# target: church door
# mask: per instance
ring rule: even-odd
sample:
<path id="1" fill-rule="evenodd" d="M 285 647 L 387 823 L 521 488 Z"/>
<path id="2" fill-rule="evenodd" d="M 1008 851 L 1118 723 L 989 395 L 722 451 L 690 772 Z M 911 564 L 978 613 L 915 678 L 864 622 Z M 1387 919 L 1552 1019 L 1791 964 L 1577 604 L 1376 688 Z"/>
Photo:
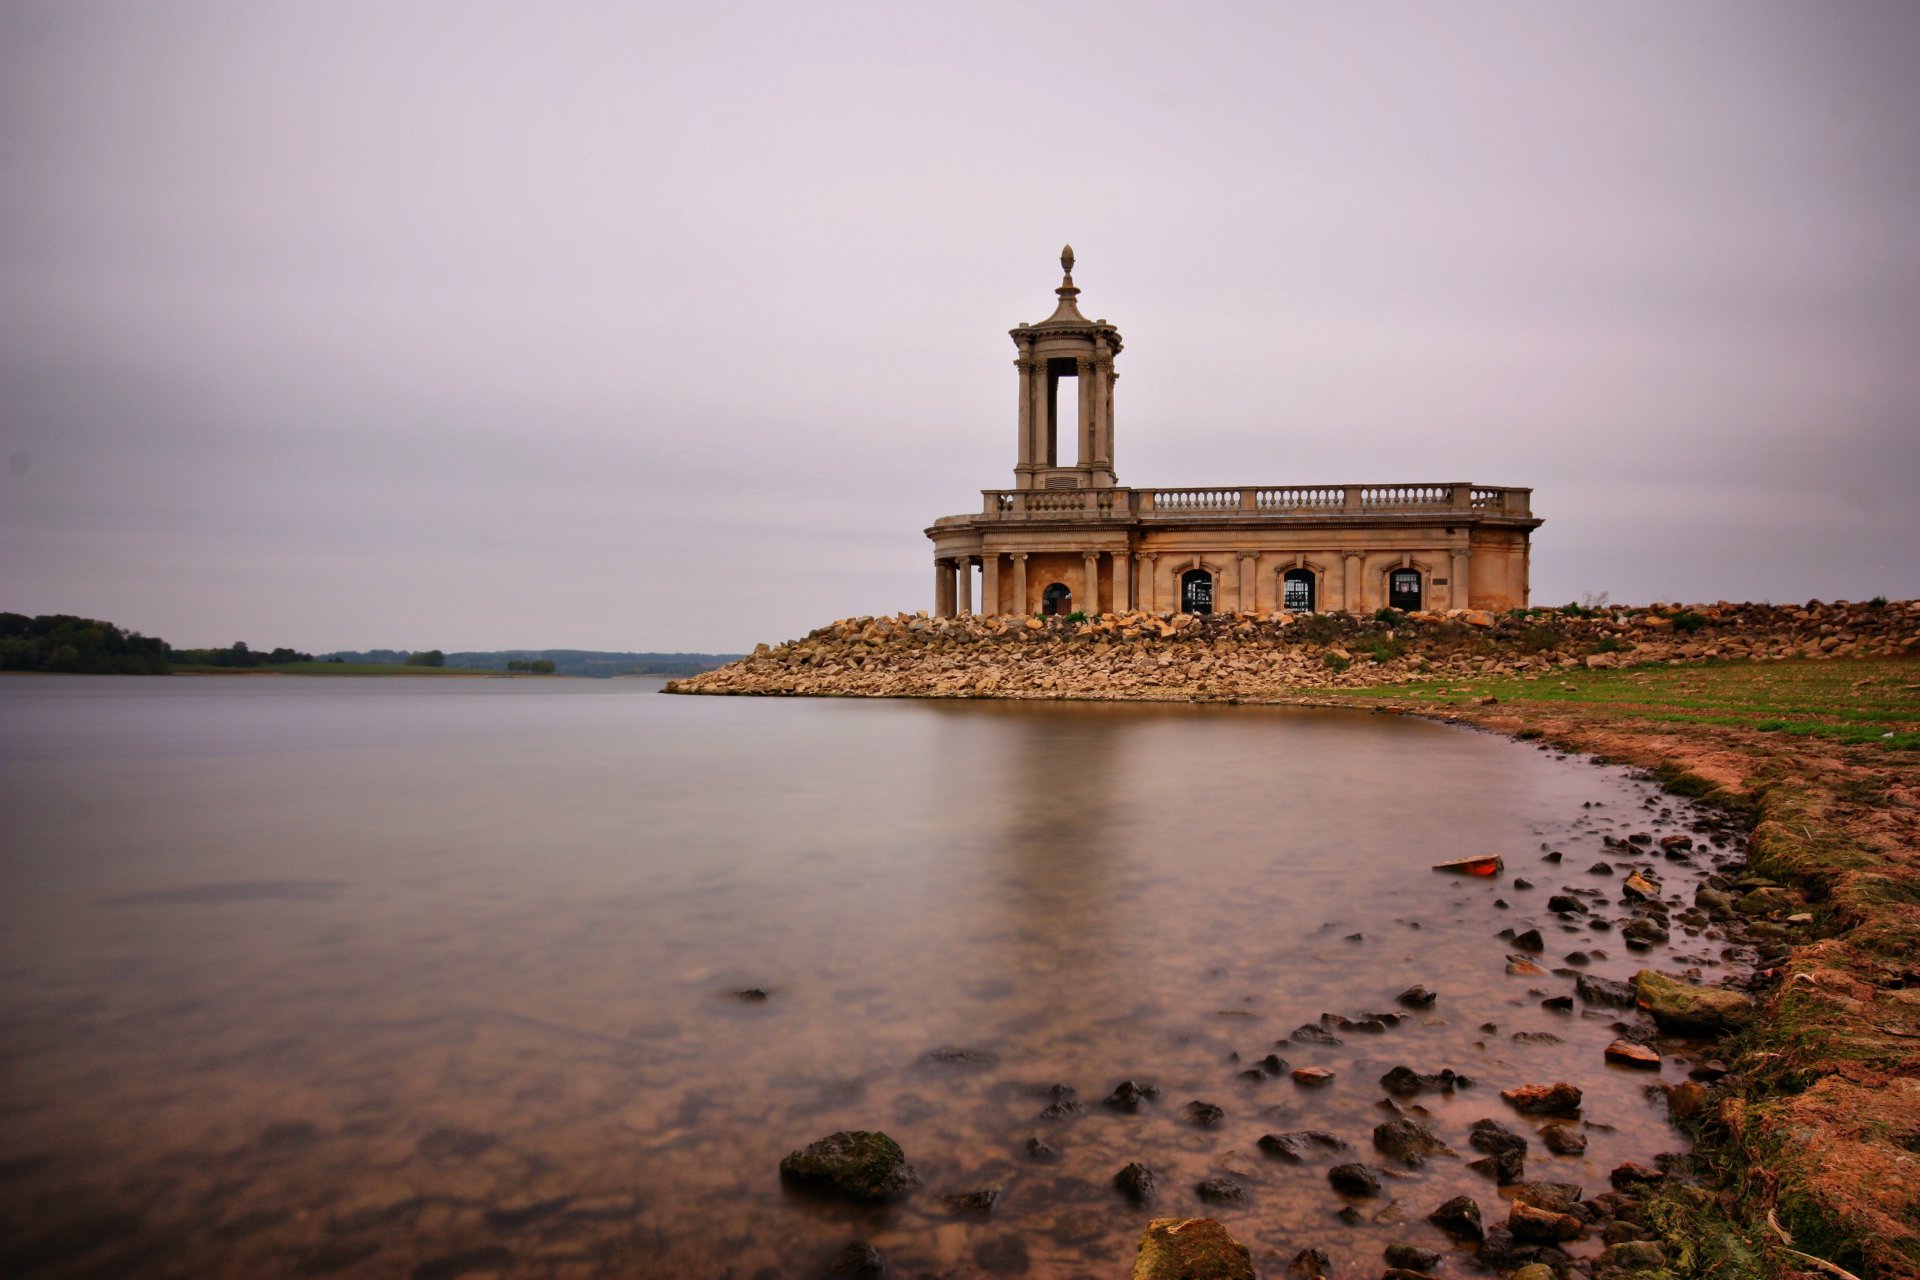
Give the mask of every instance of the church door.
<path id="1" fill-rule="evenodd" d="M 1181 591 L 1182 611 L 1191 614 L 1211 614 L 1213 602 L 1213 586 L 1212 575 L 1204 569 L 1191 569 L 1181 575 Z"/>
<path id="2" fill-rule="evenodd" d="M 1283 609 L 1294 612 L 1312 612 L 1316 608 L 1314 575 L 1310 569 L 1297 568 L 1286 571 L 1283 578 Z"/>
<path id="3" fill-rule="evenodd" d="M 1412 569 L 1396 569 L 1391 572 L 1389 579 L 1389 607 L 1403 611 L 1419 611 L 1422 607 L 1422 585 L 1419 571 Z"/>
<path id="4" fill-rule="evenodd" d="M 1070 589 L 1064 584 L 1055 582 L 1044 589 L 1041 612 L 1047 616 L 1065 616 L 1072 611 L 1072 597 Z"/>

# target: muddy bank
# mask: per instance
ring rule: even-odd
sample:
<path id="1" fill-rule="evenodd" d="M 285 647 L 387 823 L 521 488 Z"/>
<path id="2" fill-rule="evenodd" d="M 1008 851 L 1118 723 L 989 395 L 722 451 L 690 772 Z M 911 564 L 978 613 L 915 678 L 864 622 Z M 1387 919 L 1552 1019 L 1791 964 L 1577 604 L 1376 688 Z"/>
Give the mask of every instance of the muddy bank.
<path id="1" fill-rule="evenodd" d="M 1900 655 L 1920 648 L 1920 602 L 1810 603 L 1804 606 L 1729 604 L 1588 610 L 1536 610 L 1497 615 L 1479 611 L 1375 615 L 1109 614 L 1089 619 L 906 615 L 842 620 L 719 669 L 667 684 L 668 692 L 695 694 L 1116 699 L 1284 698 L 1308 689 L 1342 689 L 1481 675 L 1544 675 L 1564 669 L 1602 670 L 1644 663 Z"/>

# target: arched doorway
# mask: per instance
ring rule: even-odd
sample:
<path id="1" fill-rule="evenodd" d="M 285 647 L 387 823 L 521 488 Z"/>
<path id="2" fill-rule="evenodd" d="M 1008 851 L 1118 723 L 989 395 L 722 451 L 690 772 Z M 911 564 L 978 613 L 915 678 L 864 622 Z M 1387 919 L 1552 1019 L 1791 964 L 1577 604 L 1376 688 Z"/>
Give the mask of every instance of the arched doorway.
<path id="1" fill-rule="evenodd" d="M 1389 575 L 1388 607 L 1403 611 L 1419 611 L 1422 607 L 1422 575 L 1418 570 L 1410 568 L 1393 569 Z"/>
<path id="2" fill-rule="evenodd" d="M 1065 616 L 1072 611 L 1072 592 L 1065 584 L 1056 582 L 1049 585 L 1043 590 L 1041 613 L 1047 616 Z"/>
<path id="3" fill-rule="evenodd" d="M 1181 611 L 1190 614 L 1211 614 L 1213 605 L 1213 577 L 1206 569 L 1190 569 L 1181 574 Z"/>
<path id="4" fill-rule="evenodd" d="M 1313 612 L 1317 606 L 1315 578 L 1311 570 L 1303 568 L 1286 570 L 1283 577 L 1282 605 L 1285 610 L 1296 612 Z"/>

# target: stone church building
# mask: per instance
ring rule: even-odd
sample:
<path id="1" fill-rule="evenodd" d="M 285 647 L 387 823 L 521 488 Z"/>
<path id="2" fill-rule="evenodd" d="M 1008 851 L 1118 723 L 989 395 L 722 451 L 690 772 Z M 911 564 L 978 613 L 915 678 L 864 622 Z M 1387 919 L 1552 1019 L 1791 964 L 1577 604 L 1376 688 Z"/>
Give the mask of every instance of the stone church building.
<path id="1" fill-rule="evenodd" d="M 1013 488 L 984 490 L 980 511 L 940 518 L 925 532 L 935 546 L 935 608 L 939 615 L 1147 611 L 1247 611 L 1508 609 L 1528 604 L 1530 533 L 1543 522 L 1530 513 L 1530 490 L 1455 483 L 1242 486 L 1163 489 L 1119 486 L 1114 464 L 1114 363 L 1123 346 L 1120 333 L 1104 319 L 1088 320 L 1078 309 L 1071 246 L 1062 253 L 1063 280 L 1052 316 L 1012 329 L 1019 383 L 1017 452 Z"/>

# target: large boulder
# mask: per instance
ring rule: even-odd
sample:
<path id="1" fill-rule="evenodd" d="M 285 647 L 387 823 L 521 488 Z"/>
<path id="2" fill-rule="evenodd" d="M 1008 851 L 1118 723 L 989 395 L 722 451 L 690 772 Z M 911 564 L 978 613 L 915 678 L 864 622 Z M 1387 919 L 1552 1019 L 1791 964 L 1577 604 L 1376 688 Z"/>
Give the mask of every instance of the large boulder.
<path id="1" fill-rule="evenodd" d="M 1683 983 L 1650 969 L 1641 969 L 1635 977 L 1638 1005 L 1648 1011 L 1661 1029 L 1673 1034 L 1697 1038 L 1711 1038 L 1739 1029 L 1752 1017 L 1752 1001 L 1744 994 L 1719 988 L 1698 987 Z"/>
<path id="2" fill-rule="evenodd" d="M 781 1160 L 780 1171 L 784 1180 L 814 1193 L 858 1201 L 877 1201 L 895 1198 L 919 1186 L 920 1178 L 906 1161 L 902 1148 L 887 1135 L 877 1131 L 841 1131 L 819 1140 Z"/>
<path id="3" fill-rule="evenodd" d="M 1202 1218 L 1164 1218 L 1151 1221 L 1142 1237 L 1130 1280 L 1254 1280 L 1255 1273 L 1248 1248 L 1233 1238 L 1219 1221 Z"/>

